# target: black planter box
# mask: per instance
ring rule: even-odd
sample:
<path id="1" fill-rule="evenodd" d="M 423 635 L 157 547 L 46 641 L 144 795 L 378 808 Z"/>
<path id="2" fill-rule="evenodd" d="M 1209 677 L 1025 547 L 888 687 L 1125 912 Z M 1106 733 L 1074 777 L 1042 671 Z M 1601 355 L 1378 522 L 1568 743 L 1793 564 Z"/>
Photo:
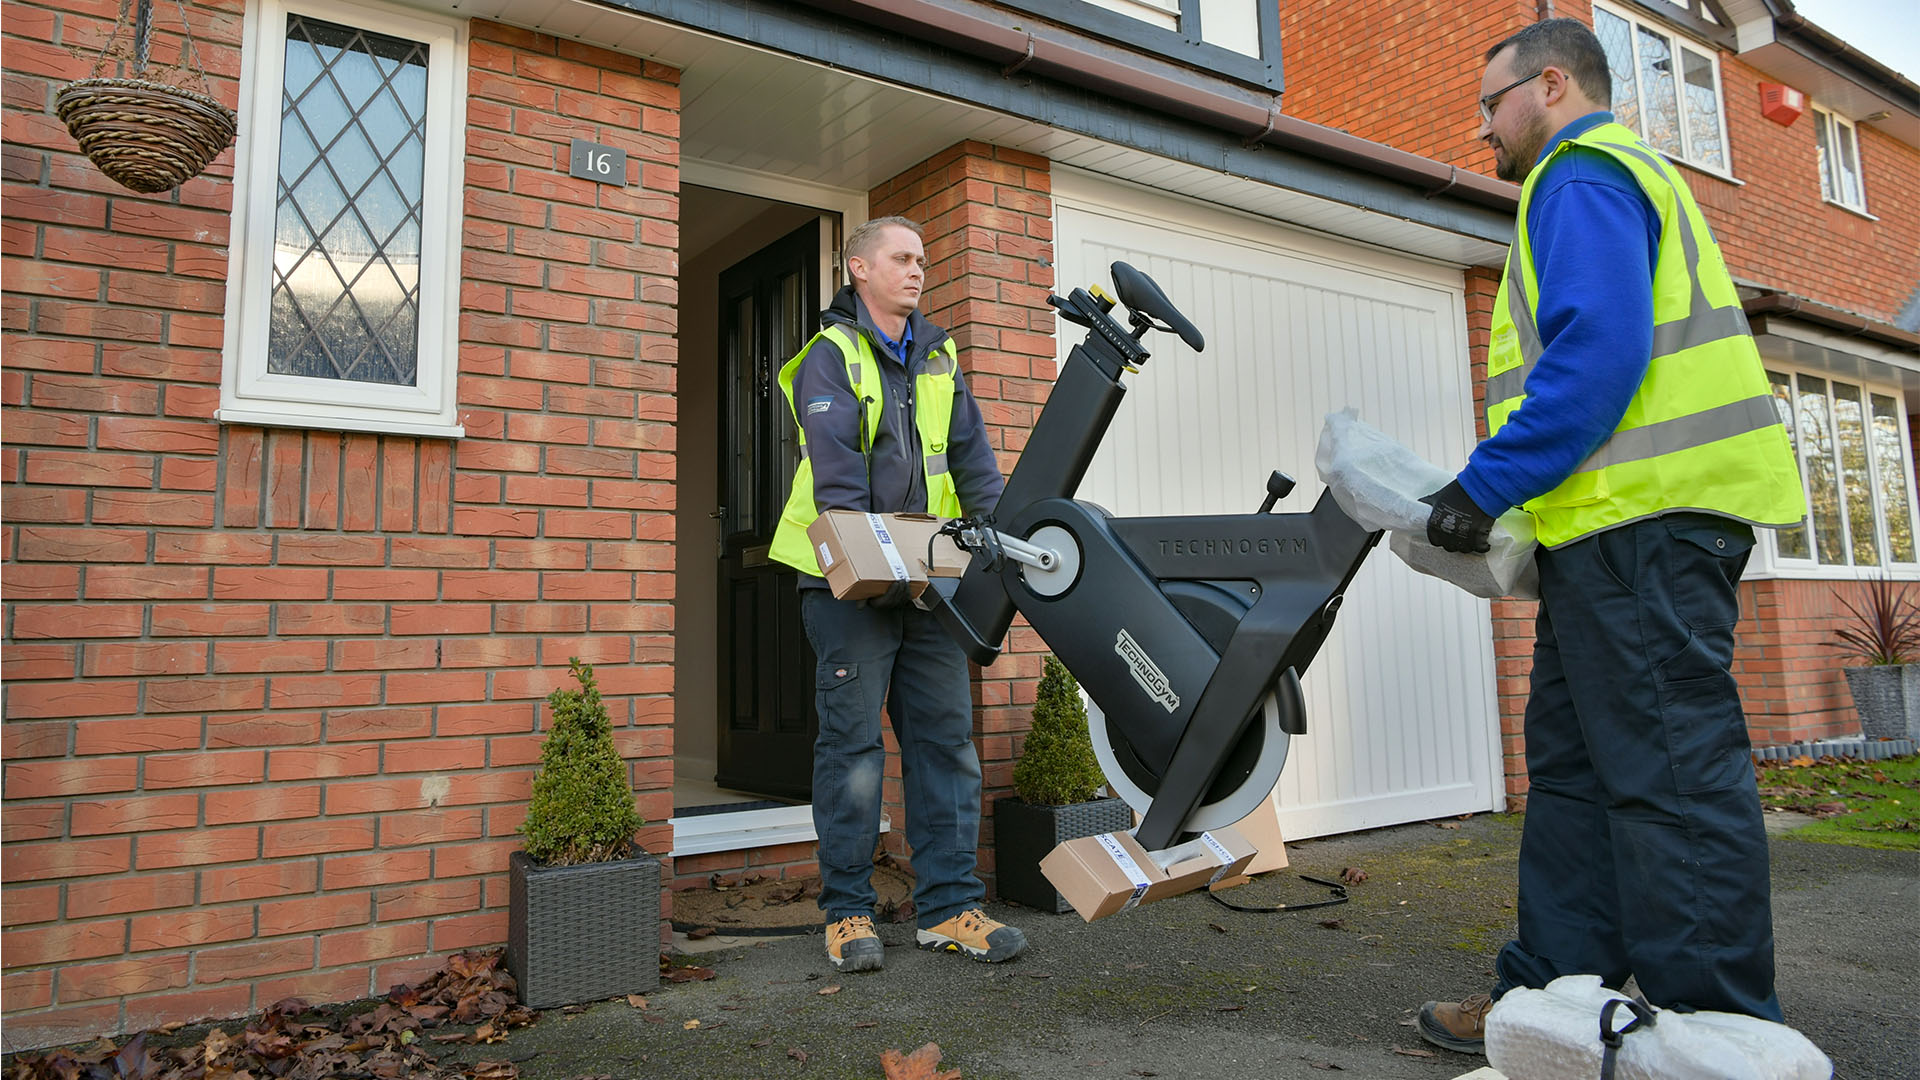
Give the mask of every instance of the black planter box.
<path id="1" fill-rule="evenodd" d="M 510 856 L 509 938 L 505 957 L 523 1003 L 537 1009 L 593 1001 L 649 990 L 658 985 L 660 948 L 660 863 L 643 851 L 621 861 L 542 868 L 520 850 Z"/>
<path id="2" fill-rule="evenodd" d="M 1132 829 L 1134 813 L 1122 799 L 1111 797 L 1067 806 L 1035 806 L 1013 797 L 994 802 L 994 842 L 997 897 L 1056 914 L 1070 911 L 1070 906 L 1040 871 L 1040 861 L 1059 843 L 1080 837 Z"/>

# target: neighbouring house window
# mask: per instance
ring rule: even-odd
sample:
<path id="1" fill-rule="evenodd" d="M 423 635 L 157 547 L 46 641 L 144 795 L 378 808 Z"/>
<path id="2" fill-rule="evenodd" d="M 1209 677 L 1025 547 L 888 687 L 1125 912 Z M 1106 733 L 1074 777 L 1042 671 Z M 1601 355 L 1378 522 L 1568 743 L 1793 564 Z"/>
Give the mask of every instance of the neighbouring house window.
<path id="1" fill-rule="evenodd" d="M 464 23 L 381 8 L 306 0 L 260 0 L 247 17 L 256 30 L 243 63 L 243 144 L 237 167 L 225 365 L 220 420 L 225 421 L 458 437 L 454 402 L 464 107 Z"/>
<path id="2" fill-rule="evenodd" d="M 1281 90 L 1280 8 L 1269 0 L 999 0 L 1003 5 L 1219 76 Z"/>
<path id="3" fill-rule="evenodd" d="M 1913 470 L 1905 409 L 1896 390 L 1805 373 L 1768 371 L 1777 410 L 1788 431 L 1805 485 L 1810 514 L 1799 526 L 1776 531 L 1776 551 L 1781 560 L 1828 566 L 1882 567 L 1915 563 Z"/>
<path id="4" fill-rule="evenodd" d="M 1855 125 L 1837 114 L 1816 108 L 1814 112 L 1818 164 L 1823 196 L 1826 200 L 1864 213 L 1866 209 Z"/>
<path id="5" fill-rule="evenodd" d="M 1610 61 L 1614 115 L 1620 123 L 1636 131 L 1651 145 L 1675 159 L 1721 174 L 1730 173 L 1717 55 L 1711 48 L 1681 37 L 1666 28 L 1597 4 L 1593 6 L 1594 29 Z"/>

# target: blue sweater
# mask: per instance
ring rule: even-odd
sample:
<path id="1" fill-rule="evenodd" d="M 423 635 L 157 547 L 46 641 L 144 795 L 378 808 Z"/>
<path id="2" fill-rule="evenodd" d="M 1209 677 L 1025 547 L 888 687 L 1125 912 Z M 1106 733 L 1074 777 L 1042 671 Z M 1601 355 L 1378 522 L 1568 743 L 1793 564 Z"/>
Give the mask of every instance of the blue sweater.
<path id="1" fill-rule="evenodd" d="M 1535 185 L 1526 221 L 1540 290 L 1536 316 L 1544 352 L 1525 382 L 1526 399 L 1497 433 L 1477 446 L 1457 480 L 1482 511 L 1496 515 L 1556 488 L 1613 432 L 1644 378 L 1651 358 L 1653 314 L 1652 285 L 1661 234 L 1658 214 L 1630 171 L 1603 151 L 1577 146 L 1555 159 Z M 1542 161 L 1563 141 L 1614 119 L 1611 113 L 1597 111 L 1567 125 L 1546 145 Z"/>

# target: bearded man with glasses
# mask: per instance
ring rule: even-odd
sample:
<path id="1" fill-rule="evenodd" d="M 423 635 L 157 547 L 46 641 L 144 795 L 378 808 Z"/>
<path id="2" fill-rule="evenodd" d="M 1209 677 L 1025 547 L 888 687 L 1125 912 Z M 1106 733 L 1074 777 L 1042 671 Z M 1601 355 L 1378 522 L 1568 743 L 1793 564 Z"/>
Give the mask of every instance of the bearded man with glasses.
<path id="1" fill-rule="evenodd" d="M 1587 25 L 1561 17 L 1534 24 L 1489 49 L 1479 100 L 1480 129 L 1501 178 L 1522 183 L 1516 234 L 1494 310 L 1485 400 L 1489 435 L 1452 483 L 1430 495 L 1429 541 L 1454 552 L 1486 552 L 1493 519 L 1517 505 L 1534 517 L 1541 598 L 1524 732 L 1530 786 L 1519 864 L 1518 937 L 1499 952 L 1492 993 L 1422 1007 L 1417 1026 L 1425 1039 L 1458 1052 L 1483 1053 L 1485 1015 L 1504 992 L 1586 972 L 1617 989 L 1632 976 L 1653 1005 L 1782 1019 L 1774 984 L 1768 848 L 1737 685 L 1730 673 L 1740 577 L 1759 527 L 1792 526 L 1806 514 L 1797 468 L 1734 286 L 1709 227 L 1677 169 L 1609 113 L 1611 81 L 1604 49 Z"/>

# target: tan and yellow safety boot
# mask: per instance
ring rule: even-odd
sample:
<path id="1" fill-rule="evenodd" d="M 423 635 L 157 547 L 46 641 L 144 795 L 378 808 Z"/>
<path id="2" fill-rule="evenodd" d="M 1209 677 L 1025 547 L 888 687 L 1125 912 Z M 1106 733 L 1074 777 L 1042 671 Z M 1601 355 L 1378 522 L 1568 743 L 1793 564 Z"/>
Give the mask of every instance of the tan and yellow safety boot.
<path id="1" fill-rule="evenodd" d="M 1488 994 L 1474 994 L 1456 1003 L 1427 1001 L 1418 1015 L 1417 1028 L 1423 1038 L 1434 1044 L 1459 1053 L 1484 1055 L 1485 1019 L 1494 1002 Z"/>
<path id="2" fill-rule="evenodd" d="M 920 948 L 931 950 L 963 953 L 974 960 L 991 963 L 1005 961 L 1019 954 L 1027 946 L 1023 931 L 987 917 L 981 909 L 973 907 L 933 927 L 918 930 L 915 937 Z"/>
<path id="3" fill-rule="evenodd" d="M 884 946 L 874 931 L 872 918 L 867 916 L 852 916 L 829 923 L 826 930 L 826 949 L 829 960 L 837 970 L 853 972 L 878 971 L 884 966 Z"/>

